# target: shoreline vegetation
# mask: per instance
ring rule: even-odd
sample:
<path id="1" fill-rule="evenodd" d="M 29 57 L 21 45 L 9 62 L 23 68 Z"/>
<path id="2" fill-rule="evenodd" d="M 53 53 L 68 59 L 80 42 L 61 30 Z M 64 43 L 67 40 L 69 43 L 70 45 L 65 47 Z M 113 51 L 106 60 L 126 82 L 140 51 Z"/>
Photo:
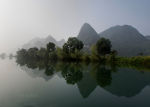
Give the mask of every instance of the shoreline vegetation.
<path id="1" fill-rule="evenodd" d="M 83 42 L 79 40 L 75 37 L 70 37 L 66 43 L 62 46 L 62 48 L 56 46 L 54 43 L 50 42 L 47 44 L 46 48 L 41 48 L 39 49 L 35 47 L 27 49 L 21 49 L 17 51 L 17 56 L 16 54 L 17 62 L 22 63 L 28 62 L 28 61 L 32 60 L 36 61 L 51 62 L 61 61 L 66 62 L 79 62 L 90 63 L 90 62 L 94 63 L 98 63 L 112 65 L 122 66 L 126 66 L 134 68 L 145 68 L 150 69 L 150 56 L 142 56 L 142 54 L 141 52 L 141 56 L 127 57 L 125 57 L 117 56 L 117 52 L 116 50 L 112 50 L 112 46 L 110 40 L 108 39 L 102 38 L 97 41 L 98 42 L 91 46 L 89 46 L 89 51 L 83 48 L 88 46 L 84 46 Z"/>

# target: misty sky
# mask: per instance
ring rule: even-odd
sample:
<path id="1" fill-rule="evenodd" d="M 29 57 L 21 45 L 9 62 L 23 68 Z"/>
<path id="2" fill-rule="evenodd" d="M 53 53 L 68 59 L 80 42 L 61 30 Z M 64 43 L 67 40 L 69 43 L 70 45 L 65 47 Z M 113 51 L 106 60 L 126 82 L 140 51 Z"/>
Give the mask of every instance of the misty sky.
<path id="1" fill-rule="evenodd" d="M 93 27 L 98 33 L 112 26 L 117 25 L 122 25 L 127 24 L 132 25 L 138 29 L 142 34 L 146 35 L 150 35 L 150 0 L 0 0 L 0 52 L 11 52 L 21 46 L 28 41 L 36 37 L 45 37 L 51 35 L 58 40 L 63 38 L 67 39 L 70 36 L 76 36 L 78 33 L 83 23 L 87 22 L 93 26 Z"/>

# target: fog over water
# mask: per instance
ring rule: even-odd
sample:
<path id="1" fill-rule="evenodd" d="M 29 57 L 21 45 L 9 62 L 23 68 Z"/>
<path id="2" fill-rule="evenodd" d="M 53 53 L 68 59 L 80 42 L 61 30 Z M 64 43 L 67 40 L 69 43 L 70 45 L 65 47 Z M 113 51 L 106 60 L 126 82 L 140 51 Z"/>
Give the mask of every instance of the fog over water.
<path id="1" fill-rule="evenodd" d="M 149 21 L 150 17 L 150 11 L 149 13 L 150 7 L 149 8 L 150 0 L 112 0 L 114 1 L 106 0 L 0 0 L 0 52 L 12 52 L 20 48 L 23 44 L 36 37 L 45 37 L 51 34 L 55 39 L 59 40 L 63 38 L 66 39 L 70 36 L 76 36 L 78 33 L 83 23 L 87 22 L 92 25 L 94 29 L 98 32 L 100 32 L 112 26 L 117 25 L 129 24 L 135 27 L 144 35 L 149 35 L 150 33 L 149 29 L 150 27 Z"/>

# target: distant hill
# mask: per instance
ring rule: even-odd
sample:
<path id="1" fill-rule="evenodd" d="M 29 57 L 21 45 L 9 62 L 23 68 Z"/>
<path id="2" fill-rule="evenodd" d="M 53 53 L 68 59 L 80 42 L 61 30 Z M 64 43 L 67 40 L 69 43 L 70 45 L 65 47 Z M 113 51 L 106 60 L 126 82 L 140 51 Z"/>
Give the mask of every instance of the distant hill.
<path id="1" fill-rule="evenodd" d="M 88 51 L 90 46 L 96 43 L 97 41 L 98 40 L 103 37 L 106 38 L 108 38 L 111 42 L 112 44 L 112 48 L 118 51 L 118 55 L 123 56 L 136 56 L 141 54 L 146 55 L 150 54 L 150 41 L 147 35 L 147 38 L 140 33 L 137 29 L 129 25 L 125 25 L 121 26 L 117 25 L 118 26 L 114 26 L 98 34 L 97 33 L 88 23 L 85 23 L 81 28 L 81 29 L 77 37 L 79 39 L 85 44 L 84 50 Z"/>
<path id="2" fill-rule="evenodd" d="M 89 46 L 90 46 L 94 43 L 96 43 L 99 38 L 100 38 L 96 31 L 87 23 L 85 23 L 81 28 L 81 29 L 77 37 L 79 40 L 83 41 L 84 45 Z"/>
<path id="3" fill-rule="evenodd" d="M 46 44 L 50 42 L 52 42 L 56 44 L 57 46 L 62 47 L 62 46 L 65 42 L 65 40 L 63 39 L 59 41 L 56 41 L 53 37 L 49 35 L 48 37 L 44 38 L 35 38 L 31 40 L 27 43 L 23 45 L 23 48 L 28 49 L 32 47 L 38 47 L 36 48 L 46 47 Z"/>
<path id="4" fill-rule="evenodd" d="M 150 40 L 150 35 L 148 35 L 144 37 L 146 37 L 146 38 Z"/>
<path id="5" fill-rule="evenodd" d="M 144 36 L 135 28 L 129 25 L 125 25 L 121 26 L 120 25 L 114 26 L 98 34 L 88 23 L 85 23 L 81 28 L 79 33 L 76 37 L 84 43 L 84 48 L 83 50 L 87 52 L 90 52 L 90 46 L 96 43 L 100 38 L 105 37 L 103 38 L 107 38 L 111 41 L 112 45 L 112 48 L 118 51 L 118 55 L 123 56 L 137 56 L 142 54 L 145 55 L 150 55 L 150 36 Z M 48 42 L 52 42 L 56 44 L 57 46 L 62 47 L 62 46 L 65 42 L 65 40 L 63 39 L 59 41 L 57 41 L 51 36 L 49 36 L 45 38 L 35 38 L 28 42 L 27 44 L 23 45 L 23 48 L 28 49 L 32 47 L 38 47 L 36 48 L 45 47 Z"/>
<path id="6" fill-rule="evenodd" d="M 140 34 L 138 30 L 137 30 L 133 27 L 129 25 L 125 25 L 121 26 L 115 26 L 108 29 L 104 31 L 99 34 L 101 38 L 102 37 L 103 37 L 111 39 L 113 41 L 117 41 L 115 40 L 120 41 L 125 43 L 128 42 L 137 42 L 135 43 L 140 42 L 146 40 L 146 38 L 141 34 Z"/>
<path id="7" fill-rule="evenodd" d="M 150 40 L 146 39 L 138 30 L 133 27 L 129 25 L 124 25 L 122 26 L 115 26 L 108 29 L 100 33 L 99 36 L 102 37 L 110 39 L 112 44 L 113 49 L 117 50 L 119 54 L 119 55 L 124 56 L 136 56 L 141 53 L 143 53 L 145 55 L 150 54 Z"/>

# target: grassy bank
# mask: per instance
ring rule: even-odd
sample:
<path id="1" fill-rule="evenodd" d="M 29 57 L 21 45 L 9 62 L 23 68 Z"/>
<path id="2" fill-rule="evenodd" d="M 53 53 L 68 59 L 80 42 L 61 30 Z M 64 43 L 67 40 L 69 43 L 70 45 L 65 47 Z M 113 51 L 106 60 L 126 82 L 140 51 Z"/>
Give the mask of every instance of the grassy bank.
<path id="1" fill-rule="evenodd" d="M 128 57 L 130 58 L 126 57 L 117 57 L 116 60 L 116 64 L 119 65 L 126 65 L 130 66 L 143 67 L 150 68 L 150 56 L 137 56 L 135 57 Z"/>

